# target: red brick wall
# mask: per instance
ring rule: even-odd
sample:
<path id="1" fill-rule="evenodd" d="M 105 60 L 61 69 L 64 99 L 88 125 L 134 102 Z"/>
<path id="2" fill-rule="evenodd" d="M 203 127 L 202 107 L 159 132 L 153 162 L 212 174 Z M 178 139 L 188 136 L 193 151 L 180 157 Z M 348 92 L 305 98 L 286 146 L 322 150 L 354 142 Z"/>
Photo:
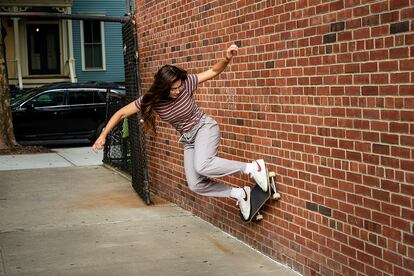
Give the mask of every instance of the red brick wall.
<path id="1" fill-rule="evenodd" d="M 267 205 L 262 223 L 242 224 L 234 201 L 200 197 L 189 191 L 185 184 L 182 149 L 175 131 L 163 122 L 159 124 L 157 136 L 149 137 L 150 178 L 154 192 L 178 204 L 279 261 L 306 275 L 412 275 L 414 268 L 414 84 L 414 0 L 368 1 L 364 0 L 330 1 L 326 0 L 226 1 L 142 1 L 137 1 L 137 18 L 143 89 L 148 88 L 157 69 L 167 63 L 177 64 L 193 74 L 206 70 L 222 57 L 225 49 L 234 42 L 240 46 L 240 53 L 226 71 L 216 79 L 204 84 L 198 89 L 196 98 L 200 106 L 220 123 L 222 132 L 221 157 L 245 161 L 263 157 L 276 174 L 283 200 Z M 253 184 L 246 176 L 224 177 L 225 182 L 235 185 Z"/>

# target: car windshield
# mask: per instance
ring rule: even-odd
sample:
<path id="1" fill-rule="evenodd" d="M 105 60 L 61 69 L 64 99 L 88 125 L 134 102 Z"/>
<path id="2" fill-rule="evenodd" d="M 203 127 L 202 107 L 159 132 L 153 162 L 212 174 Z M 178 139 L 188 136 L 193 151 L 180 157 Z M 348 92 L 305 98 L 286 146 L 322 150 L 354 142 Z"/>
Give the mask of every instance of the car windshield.
<path id="1" fill-rule="evenodd" d="M 34 88 L 34 89 L 29 90 L 23 93 L 19 93 L 12 101 L 11 99 L 11 106 L 15 106 L 19 105 L 34 95 L 40 91 L 42 90 L 38 88 Z"/>

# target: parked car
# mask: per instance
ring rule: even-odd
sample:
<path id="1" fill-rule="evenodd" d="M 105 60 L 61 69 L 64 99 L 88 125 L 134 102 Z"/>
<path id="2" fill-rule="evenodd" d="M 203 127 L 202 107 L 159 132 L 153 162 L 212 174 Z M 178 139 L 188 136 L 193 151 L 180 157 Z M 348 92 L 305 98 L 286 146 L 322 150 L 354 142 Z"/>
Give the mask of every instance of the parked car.
<path id="1" fill-rule="evenodd" d="M 107 111 L 106 104 L 106 98 L 108 93 L 116 96 L 122 99 L 125 97 L 125 87 L 116 83 L 90 82 L 86 83 L 54 83 L 30 90 L 17 96 L 11 103 L 11 107 L 14 131 L 17 141 L 39 141 L 52 140 L 81 139 L 86 138 L 92 141 L 100 134 L 105 123 Z"/>

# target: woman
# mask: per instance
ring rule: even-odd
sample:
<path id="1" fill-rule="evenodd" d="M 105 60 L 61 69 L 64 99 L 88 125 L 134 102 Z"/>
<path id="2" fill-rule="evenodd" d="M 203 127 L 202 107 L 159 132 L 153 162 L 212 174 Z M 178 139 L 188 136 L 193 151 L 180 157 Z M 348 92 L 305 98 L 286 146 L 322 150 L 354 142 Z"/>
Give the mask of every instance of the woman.
<path id="1" fill-rule="evenodd" d="M 198 85 L 219 75 L 237 53 L 239 48 L 235 45 L 231 45 L 227 50 L 224 59 L 216 63 L 210 70 L 197 74 L 189 74 L 180 68 L 170 65 L 165 65 L 155 74 L 153 84 L 145 94 L 116 112 L 111 118 L 93 146 L 94 151 L 102 149 L 105 143 L 106 137 L 110 132 L 122 119 L 138 112 L 142 113 L 145 128 L 155 130 L 155 113 L 159 115 L 161 119 L 170 123 L 181 134 L 180 141 L 184 146 L 184 167 L 189 189 L 198 194 L 206 196 L 223 197 L 231 197 L 237 200 L 243 217 L 247 220 L 250 214 L 250 187 L 236 188 L 209 179 L 237 173 L 250 174 L 265 192 L 268 188 L 268 180 L 264 160 L 258 160 L 248 163 L 223 159 L 216 156 L 220 140 L 220 132 L 217 122 L 200 110 L 194 101 L 193 94 Z"/>

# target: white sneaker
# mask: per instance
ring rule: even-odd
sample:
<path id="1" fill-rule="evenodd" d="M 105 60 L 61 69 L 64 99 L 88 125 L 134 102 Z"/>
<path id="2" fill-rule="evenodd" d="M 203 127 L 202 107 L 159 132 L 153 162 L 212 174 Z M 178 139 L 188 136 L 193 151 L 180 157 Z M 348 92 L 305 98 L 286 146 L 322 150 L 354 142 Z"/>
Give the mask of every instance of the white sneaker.
<path id="1" fill-rule="evenodd" d="M 247 220 L 249 219 L 250 215 L 250 211 L 251 207 L 250 202 L 250 198 L 251 188 L 248 186 L 243 187 L 243 188 L 245 195 L 243 199 L 237 201 L 236 205 L 239 205 L 241 213 L 242 214 L 244 219 Z"/>
<path id="2" fill-rule="evenodd" d="M 255 161 L 258 167 L 258 170 L 253 170 L 255 171 L 251 172 L 251 176 L 265 193 L 266 192 L 268 191 L 268 180 L 267 171 L 265 165 L 265 163 L 263 159 L 260 159 Z"/>

